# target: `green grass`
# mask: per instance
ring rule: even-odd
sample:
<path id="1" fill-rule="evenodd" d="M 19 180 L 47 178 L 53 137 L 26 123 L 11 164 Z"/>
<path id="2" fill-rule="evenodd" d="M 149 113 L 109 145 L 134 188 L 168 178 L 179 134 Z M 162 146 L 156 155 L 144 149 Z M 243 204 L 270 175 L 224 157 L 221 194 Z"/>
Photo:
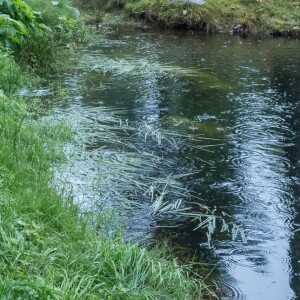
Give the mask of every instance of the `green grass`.
<path id="1" fill-rule="evenodd" d="M 64 18 L 70 20 L 72 20 L 76 18 L 76 16 L 73 8 L 72 7 L 72 2 L 68 0 L 53 1 L 35 0 L 27 0 L 28 5 L 40 13 L 40 19 L 44 24 L 48 24 L 46 25 L 52 27 L 59 26 L 61 23 L 61 19 Z"/>
<path id="2" fill-rule="evenodd" d="M 6 52 L 6 53 L 0 50 L 0 90 L 1 90 L 5 93 L 11 93 L 15 91 L 20 85 L 24 80 L 24 77 L 18 64 L 13 60 L 12 55 Z"/>
<path id="3" fill-rule="evenodd" d="M 52 29 L 52 34 L 55 40 L 61 44 L 72 43 L 81 43 L 91 39 L 92 37 L 92 33 L 87 26 L 85 26 L 83 21 L 81 17 L 81 12 L 76 8 L 74 6 L 73 2 L 68 0 L 53 1 L 35 0 L 28 0 L 28 4 L 36 11 L 38 11 L 40 15 L 38 20 L 42 22 L 48 26 Z"/>
<path id="4" fill-rule="evenodd" d="M 15 52 L 16 56 L 21 64 L 24 66 L 29 66 L 34 71 L 39 74 L 54 72 L 59 70 L 59 66 L 64 57 L 66 58 L 66 51 L 61 45 L 56 42 L 52 33 L 46 33 L 32 32 L 29 38 L 22 41 L 20 47 L 19 51 Z"/>
<path id="5" fill-rule="evenodd" d="M 107 236 L 100 230 L 98 236 L 87 218 L 79 216 L 78 208 L 72 203 L 71 199 L 62 199 L 52 185 L 51 165 L 62 159 L 60 148 L 62 141 L 69 136 L 70 131 L 63 125 L 53 126 L 45 125 L 30 121 L 26 116 L 26 103 L 21 99 L 2 96 L 0 100 L 0 195 L 1 199 L 0 228 L 0 266 L 1 270 L 0 287 L 0 294 L 8 299 L 201 299 L 201 290 L 206 287 L 189 276 L 188 272 L 173 258 L 166 260 L 161 250 L 148 251 L 137 245 L 122 242 L 118 236 Z"/>
<path id="6" fill-rule="evenodd" d="M 28 109 L 32 107 L 32 100 L 26 101 L 14 93 L 22 82 L 21 78 L 26 77 L 10 55 L 0 52 L 0 82 L 1 86 L 0 101 L 0 267 L 1 271 L 0 284 L 0 299 L 130 299 L 201 299 L 203 292 L 208 293 L 207 288 L 198 277 L 193 277 L 189 268 L 184 267 L 164 250 L 156 248 L 150 251 L 138 245 L 123 242 L 119 234 L 107 235 L 107 228 L 112 211 L 101 211 L 95 223 L 95 216 L 81 213 L 70 197 L 59 194 L 53 181 L 52 167 L 56 164 L 60 164 L 64 158 L 62 148 L 63 142 L 72 137 L 72 130 L 65 124 L 55 125 L 32 120 Z M 91 226 L 96 223 L 96 227 Z"/>
<path id="7" fill-rule="evenodd" d="M 123 0 L 118 8 L 122 7 L 128 16 L 138 19 L 144 19 L 150 22 L 164 27 L 175 28 L 189 28 L 197 30 L 203 30 L 208 32 L 227 31 L 232 28 L 235 24 L 240 23 L 246 26 L 248 32 L 261 32 L 277 34 L 278 33 L 289 35 L 299 35 L 300 29 L 300 9 L 299 2 L 291 0 L 286 1 L 282 0 L 270 0 L 260 1 L 252 0 L 248 1 L 244 0 L 222 0 L 218 1 L 212 0 L 206 0 L 204 5 L 189 4 L 179 1 L 175 1 L 171 3 L 167 0 Z M 98 5 L 97 9 L 100 11 L 111 11 L 115 6 L 111 5 L 107 6 L 98 1 Z M 96 1 L 87 1 L 88 4 Z"/>

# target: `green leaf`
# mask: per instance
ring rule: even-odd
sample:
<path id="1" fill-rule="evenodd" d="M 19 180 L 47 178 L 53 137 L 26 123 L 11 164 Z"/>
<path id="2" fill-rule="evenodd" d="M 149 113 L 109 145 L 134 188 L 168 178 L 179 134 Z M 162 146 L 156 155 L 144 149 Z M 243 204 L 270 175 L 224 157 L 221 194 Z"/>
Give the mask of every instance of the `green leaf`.
<path id="1" fill-rule="evenodd" d="M 35 12 L 24 1 L 20 0 L 0 0 L 0 8 L 1 12 L 0 17 L 0 38 L 5 40 L 6 45 L 13 44 L 19 44 L 28 34 L 29 30 L 37 32 L 45 31 L 50 30 L 47 26 L 36 21 L 36 16 L 39 14 Z"/>

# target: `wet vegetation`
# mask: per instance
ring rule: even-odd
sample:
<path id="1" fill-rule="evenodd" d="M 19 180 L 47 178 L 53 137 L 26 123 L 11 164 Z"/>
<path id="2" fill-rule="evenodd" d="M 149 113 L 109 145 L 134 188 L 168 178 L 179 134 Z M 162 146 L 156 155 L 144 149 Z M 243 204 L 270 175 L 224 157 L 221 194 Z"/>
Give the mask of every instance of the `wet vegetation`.
<path id="1" fill-rule="evenodd" d="M 26 105 L 22 99 L 9 98 L 1 95 L 1 145 L 0 159 L 1 163 L 1 214 L 0 239 L 1 249 L 0 264 L 2 272 L 0 282 L 0 293 L 10 299 L 156 299 L 191 299 L 201 297 L 201 285 L 189 277 L 187 272 L 173 259 L 168 260 L 161 258 L 167 255 L 160 250 L 147 251 L 136 245 L 122 243 L 118 236 L 109 236 L 96 232 L 91 228 L 87 219 L 79 216 L 79 211 L 70 199 L 62 199 L 53 188 L 50 167 L 62 157 L 59 152 L 61 141 L 69 137 L 70 131 L 64 126 L 42 125 L 26 119 Z"/>
<path id="2" fill-rule="evenodd" d="M 198 275 L 193 275 L 189 266 L 183 266 L 166 250 L 156 248 L 149 251 L 136 244 L 124 243 L 119 232 L 111 234 L 102 229 L 110 225 L 110 211 L 103 211 L 96 215 L 83 214 L 73 202 L 72 197 L 58 192 L 53 179 L 53 166 L 61 164 L 64 159 L 62 144 L 73 137 L 72 128 L 62 122 L 56 125 L 31 118 L 35 114 L 37 98 L 27 100 L 19 96 L 18 90 L 25 84 L 33 84 L 37 75 L 65 70 L 62 53 L 70 53 L 71 49 L 88 38 L 90 34 L 78 18 L 76 11 L 68 1 L 37 1 L 5 0 L 0 2 L 0 37 L 1 41 L 0 60 L 0 203 L 1 207 L 0 222 L 0 266 L 1 270 L 0 287 L 0 295 L 8 299 L 200 299 L 204 293 L 209 295 L 209 291 Z M 168 72 L 169 68 L 157 66 L 156 69 Z M 97 228 L 91 225 L 97 223 Z"/>
<path id="3" fill-rule="evenodd" d="M 1 270 L 0 295 L 8 299 L 200 299 L 213 294 L 189 263 L 183 265 L 165 248 L 144 249 L 141 245 L 124 242 L 121 230 L 114 222 L 115 211 L 105 208 L 95 211 L 82 210 L 75 202 L 72 194 L 64 191 L 64 186 L 57 187 L 53 171 L 67 161 L 62 147 L 74 137 L 74 124 L 58 120 L 46 122 L 38 118 L 42 100 L 33 98 L 25 99 L 20 96 L 20 89 L 25 86 L 36 85 L 44 75 L 62 74 L 73 68 L 71 63 L 75 50 L 94 36 L 91 30 L 85 26 L 79 12 L 71 1 L 13 0 L 0 0 L 0 206 L 0 266 Z M 209 247 L 211 238 L 218 224 L 222 226 L 221 230 L 246 242 L 244 232 L 235 223 L 227 223 L 206 206 L 192 201 L 196 199 L 181 182 L 181 178 L 193 175 L 193 171 L 182 168 L 178 174 L 173 172 L 178 166 L 144 149 L 158 149 L 158 153 L 167 152 L 175 155 L 188 149 L 195 152 L 206 151 L 219 143 L 218 139 L 226 135 L 227 131 L 219 131 L 219 124 L 211 122 L 203 115 L 193 119 L 183 116 L 166 116 L 162 127 L 146 121 L 137 123 L 121 117 L 108 108 L 103 107 L 88 116 L 89 124 L 101 136 L 96 138 L 93 131 L 85 136 L 91 141 L 105 146 L 110 143 L 118 149 L 96 153 L 101 168 L 97 180 L 98 188 L 109 195 L 112 199 L 129 205 L 135 205 L 132 195 L 148 203 L 149 213 L 157 220 L 192 220 L 193 230 L 205 227 Z M 92 17 L 100 21 L 111 22 L 111 15 L 118 15 L 117 23 L 129 17 L 169 28 L 186 28 L 210 32 L 227 31 L 236 24 L 240 24 L 239 32 L 261 31 L 274 34 L 299 35 L 299 11 L 297 2 L 273 0 L 258 1 L 226 0 L 217 1 L 208 0 L 202 5 L 175 1 L 133 0 L 113 1 L 93 0 L 84 2 L 74 1 L 75 5 L 94 11 Z M 90 74 L 96 74 L 103 78 L 108 74 L 115 78 L 125 77 L 127 85 L 129 76 L 134 80 L 143 76 L 150 85 L 146 88 L 152 90 L 152 84 L 167 77 L 177 83 L 187 78 L 201 85 L 202 90 L 216 89 L 225 93 L 228 88 L 224 80 L 213 74 L 199 68 L 175 65 L 167 62 L 149 60 L 126 53 L 123 57 L 114 54 L 89 57 L 83 69 Z M 186 134 L 185 130 L 198 131 L 213 138 L 208 143 L 203 135 L 193 136 Z M 82 161 L 84 165 L 93 153 L 91 150 Z M 105 169 L 111 171 L 108 177 L 103 176 Z M 100 81 L 100 89 L 107 88 Z M 138 140 L 139 147 L 131 142 Z M 93 77 L 85 85 L 93 83 Z M 200 154 L 198 160 L 203 162 Z"/>
<path id="4" fill-rule="evenodd" d="M 299 109 L 297 91 L 298 39 L 269 38 L 264 41 L 255 37 L 246 39 L 226 34 L 213 36 L 135 27 L 131 26 L 101 26 L 106 33 L 85 49 L 80 61 L 80 73 L 76 76 L 69 76 L 64 86 L 73 93 L 63 106 L 54 102 L 54 110 L 63 116 L 67 115 L 78 123 L 76 138 L 79 146 L 75 154 L 63 168 L 65 181 L 77 187 L 73 192 L 82 207 L 93 205 L 101 211 L 107 202 L 118 208 L 117 216 L 125 219 L 124 237 L 148 243 L 167 240 L 185 257 L 195 254 L 197 259 L 215 263 L 220 262 L 216 268 L 221 274 L 212 276 L 228 299 L 242 298 L 265 299 L 270 297 L 270 290 L 265 289 L 266 283 L 275 280 L 272 298 L 282 298 L 290 292 L 288 274 L 293 268 L 280 263 L 281 259 L 288 261 L 290 256 L 282 251 L 284 235 L 292 230 L 286 225 L 294 214 L 288 211 L 295 208 L 291 202 L 300 195 L 291 191 L 295 187 L 287 173 L 291 165 L 286 156 L 286 147 L 295 148 L 289 144 L 292 135 L 297 136 L 299 131 L 295 122 L 290 133 L 293 116 Z M 199 217 L 205 206 L 215 214 L 215 218 Z M 265 253 L 264 249 L 270 249 L 270 242 L 279 253 Z M 132 205 L 123 217 L 122 204 Z M 278 269 L 282 270 L 285 275 L 278 279 Z M 223 224 L 220 216 L 224 216 L 227 222 Z M 272 230 L 272 235 L 266 235 L 266 230 Z M 267 275 L 263 270 L 274 269 Z M 205 229 L 197 228 L 201 224 Z"/>
<path id="5" fill-rule="evenodd" d="M 240 33 L 259 32 L 278 35 L 287 35 L 298 36 L 300 31 L 299 25 L 300 21 L 299 2 L 291 0 L 286 1 L 282 0 L 253 0 L 249 1 L 241 0 L 225 0 L 217 1 L 213 0 L 199 1 L 141 0 L 113 0 L 107 1 L 97 0 L 83 1 L 82 4 L 100 12 L 104 15 L 104 12 L 112 12 L 120 14 L 124 13 L 128 16 L 141 20 L 146 20 L 152 24 L 170 28 L 185 28 L 210 32 L 230 31 L 237 24 L 241 25 L 235 30 Z M 102 15 L 98 14 L 98 20 Z"/>

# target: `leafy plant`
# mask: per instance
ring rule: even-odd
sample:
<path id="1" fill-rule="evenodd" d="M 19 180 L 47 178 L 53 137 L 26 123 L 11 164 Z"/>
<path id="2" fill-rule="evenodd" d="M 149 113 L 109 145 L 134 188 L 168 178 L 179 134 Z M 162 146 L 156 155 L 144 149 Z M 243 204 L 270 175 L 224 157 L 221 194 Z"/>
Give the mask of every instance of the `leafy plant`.
<path id="1" fill-rule="evenodd" d="M 33 31 L 27 39 L 22 40 L 20 44 L 20 48 L 16 52 L 16 56 L 22 64 L 29 65 L 33 69 L 39 74 L 55 70 L 58 66 L 57 65 L 57 61 L 63 53 L 61 47 L 55 45 L 52 35 L 46 35 L 41 32 L 37 32 Z"/>
<path id="2" fill-rule="evenodd" d="M 13 46 L 20 45 L 23 40 L 28 37 L 31 31 L 40 31 L 49 30 L 49 28 L 43 24 L 36 21 L 37 13 L 32 10 L 24 1 L 20 0 L 0 0 L 0 37 L 8 48 L 12 48 Z"/>

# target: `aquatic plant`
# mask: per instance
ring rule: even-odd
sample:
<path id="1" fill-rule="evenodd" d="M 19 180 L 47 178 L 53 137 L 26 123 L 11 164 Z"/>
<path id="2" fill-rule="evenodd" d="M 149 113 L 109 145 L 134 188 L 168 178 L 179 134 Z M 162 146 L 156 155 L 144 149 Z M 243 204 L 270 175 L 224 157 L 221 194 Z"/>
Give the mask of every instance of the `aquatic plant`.
<path id="1" fill-rule="evenodd" d="M 204 81 L 203 87 L 207 86 L 208 88 L 212 86 L 221 88 L 225 88 L 225 85 L 215 76 L 199 69 L 195 68 L 190 68 L 164 64 L 161 64 L 157 62 L 150 62 L 143 58 L 130 58 L 113 59 L 103 55 L 100 60 L 100 63 L 98 57 L 96 62 L 90 61 L 91 66 L 90 71 L 103 72 L 104 74 L 109 73 L 116 75 L 125 75 L 138 77 L 143 76 L 149 76 L 151 75 L 155 77 L 163 76 L 176 77 L 191 77 L 198 78 Z"/>
<path id="2" fill-rule="evenodd" d="M 162 249 L 145 250 L 141 246 L 123 242 L 119 235 L 106 235 L 103 231 L 92 228 L 88 214 L 81 213 L 70 196 L 63 198 L 58 193 L 53 182 L 51 168 L 63 161 L 61 144 L 73 134 L 64 124 L 42 123 L 28 118 L 24 100 L 16 97 L 10 98 L 0 95 L 0 183 L 1 210 L 0 223 L 0 244 L 1 248 L 0 259 L 1 274 L 0 283 L 0 294 L 13 298 L 30 299 L 34 298 L 49 299 L 89 299 L 191 299 L 200 298 L 203 292 L 209 292 L 206 285 L 201 282 L 199 278 L 192 278 L 187 267 L 181 265 L 173 258 L 168 260 L 164 258 L 169 255 Z M 102 222 L 107 212 L 103 210 L 98 226 L 105 226 Z"/>
<path id="3" fill-rule="evenodd" d="M 197 170 L 181 167 L 171 159 L 168 159 L 168 153 L 175 157 L 180 151 L 183 146 L 190 147 L 190 151 L 196 150 L 200 152 L 211 151 L 221 142 L 217 139 L 211 139 L 200 134 L 197 136 L 179 132 L 178 127 L 166 128 L 162 126 L 157 127 L 154 123 L 140 122 L 136 124 L 122 117 L 122 109 L 101 106 L 96 108 L 85 108 L 85 113 L 77 112 L 71 112 L 70 120 L 77 120 L 73 125 L 81 137 L 77 144 L 72 146 L 67 151 L 71 157 L 67 164 L 63 165 L 57 172 L 59 178 L 64 178 L 63 185 L 72 185 L 71 192 L 76 202 L 83 211 L 94 212 L 97 216 L 97 211 L 105 210 L 107 206 L 111 206 L 118 210 L 119 214 L 117 221 L 122 226 L 123 222 L 127 222 L 123 215 L 129 215 L 135 211 L 143 208 L 144 218 L 157 221 L 160 225 L 169 224 L 180 225 L 180 220 L 190 221 L 194 226 L 194 230 L 200 230 L 207 235 L 208 244 L 210 245 L 215 231 L 227 231 L 235 239 L 242 239 L 243 243 L 247 240 L 241 228 L 231 220 L 230 216 L 223 214 L 217 214 L 214 210 L 203 204 L 204 200 L 193 194 L 186 184 L 187 178 L 191 178 Z M 203 164 L 212 164 L 202 159 Z"/>

